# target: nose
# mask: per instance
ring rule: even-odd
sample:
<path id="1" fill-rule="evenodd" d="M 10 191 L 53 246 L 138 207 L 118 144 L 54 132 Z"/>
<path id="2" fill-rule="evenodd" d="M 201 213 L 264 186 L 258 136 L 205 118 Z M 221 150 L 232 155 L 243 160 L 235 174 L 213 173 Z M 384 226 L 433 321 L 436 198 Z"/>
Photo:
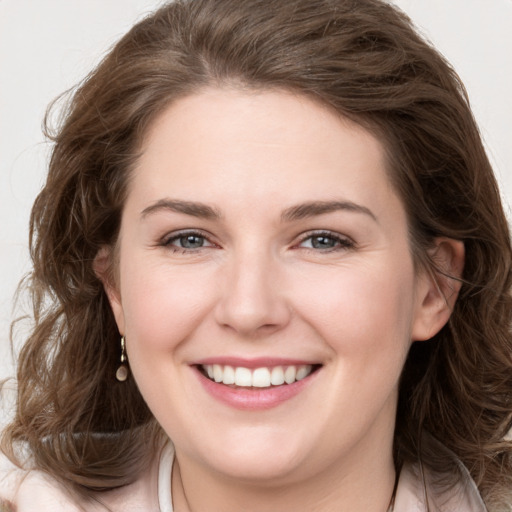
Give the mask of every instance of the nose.
<path id="1" fill-rule="evenodd" d="M 231 329 L 241 336 L 252 338 L 265 334 L 270 334 L 283 328 L 289 323 L 291 315 L 291 309 L 286 299 L 277 257 L 263 251 L 250 250 L 233 258 L 224 270 L 221 280 L 220 292 L 221 296 L 215 309 L 215 315 L 217 323 L 225 328 Z"/>

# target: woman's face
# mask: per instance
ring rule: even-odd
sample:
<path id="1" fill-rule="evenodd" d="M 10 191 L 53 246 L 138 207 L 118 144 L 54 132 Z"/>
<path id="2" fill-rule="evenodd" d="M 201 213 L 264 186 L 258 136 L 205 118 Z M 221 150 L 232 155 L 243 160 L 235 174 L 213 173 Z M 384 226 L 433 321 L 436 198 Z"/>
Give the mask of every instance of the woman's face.
<path id="1" fill-rule="evenodd" d="M 155 416 L 175 444 L 180 464 L 211 472 L 253 480 L 306 478 L 327 468 L 342 471 L 355 465 L 391 457 L 398 381 L 411 341 L 432 334 L 426 305 L 432 287 L 428 278 L 416 275 L 410 249 L 405 211 L 387 176 L 382 145 L 368 132 L 304 97 L 282 92 L 245 92 L 228 89 L 208 89 L 174 103 L 153 123 L 129 188 L 119 239 L 119 284 L 108 291 L 121 334 L 125 335 L 130 366 L 141 392 Z"/>

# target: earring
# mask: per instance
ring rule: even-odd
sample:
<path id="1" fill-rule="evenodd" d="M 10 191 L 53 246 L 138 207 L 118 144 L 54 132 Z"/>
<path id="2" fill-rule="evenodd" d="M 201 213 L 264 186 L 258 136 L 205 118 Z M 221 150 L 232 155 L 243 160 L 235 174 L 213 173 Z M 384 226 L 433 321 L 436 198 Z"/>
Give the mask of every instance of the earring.
<path id="1" fill-rule="evenodd" d="M 121 354 L 120 361 L 121 363 L 116 372 L 116 379 L 121 382 L 125 382 L 129 374 L 129 370 L 127 364 L 126 365 L 127 360 L 125 346 L 125 338 L 123 335 L 121 338 Z"/>

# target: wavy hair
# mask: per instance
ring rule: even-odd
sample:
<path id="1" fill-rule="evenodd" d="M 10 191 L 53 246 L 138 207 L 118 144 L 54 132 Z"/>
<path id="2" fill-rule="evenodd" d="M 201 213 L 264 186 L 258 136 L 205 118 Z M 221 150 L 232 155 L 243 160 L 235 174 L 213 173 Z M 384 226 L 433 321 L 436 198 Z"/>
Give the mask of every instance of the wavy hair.
<path id="1" fill-rule="evenodd" d="M 438 273 L 427 252 L 435 237 L 449 237 L 465 242 L 466 258 L 461 291 L 448 324 L 430 340 L 412 345 L 401 379 L 394 447 L 395 465 L 421 457 L 425 464 L 436 465 L 435 459 L 421 449 L 421 431 L 427 431 L 453 451 L 469 469 L 491 511 L 499 509 L 512 485 L 512 444 L 504 439 L 512 424 L 511 251 L 508 228 L 498 189 L 461 81 L 443 57 L 418 34 L 405 14 L 382 0 L 176 0 L 135 25 L 72 94 L 59 127 L 48 135 L 54 143 L 47 182 L 34 203 L 30 223 L 30 247 L 33 266 L 29 287 L 34 311 L 34 326 L 19 355 L 16 417 L 4 433 L 3 448 L 15 456 L 13 445 L 27 444 L 37 466 L 69 484 L 88 490 L 108 489 L 130 483 L 147 463 L 161 432 L 133 381 L 118 383 L 114 377 L 119 358 L 119 334 L 102 285 L 92 266 L 101 246 L 115 246 L 130 175 L 139 155 L 142 139 L 154 119 L 171 103 L 202 88 L 230 84 L 249 89 L 285 89 L 312 97 L 376 134 L 386 149 L 390 176 L 406 208 L 415 262 Z"/>

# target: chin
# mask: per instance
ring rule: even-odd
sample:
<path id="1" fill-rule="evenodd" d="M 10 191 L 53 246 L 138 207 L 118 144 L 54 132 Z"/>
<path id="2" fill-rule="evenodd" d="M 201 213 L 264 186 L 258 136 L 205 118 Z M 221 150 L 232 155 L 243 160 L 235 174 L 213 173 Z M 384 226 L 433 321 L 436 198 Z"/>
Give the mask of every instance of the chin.
<path id="1" fill-rule="evenodd" d="M 278 486 L 285 482 L 294 480 L 294 476 L 301 472 L 301 464 L 298 463 L 298 457 L 288 456 L 280 456 L 276 457 L 275 453 L 263 455 L 261 453 L 254 456 L 249 454 L 243 457 L 237 457 L 231 453 L 228 458 L 224 457 L 220 460 L 212 461 L 213 469 L 232 479 L 248 483 L 261 484 L 268 486 Z"/>
<path id="2" fill-rule="evenodd" d="M 248 482 L 271 483 L 277 485 L 281 482 L 293 480 L 294 475 L 298 475 L 303 472 L 308 450 L 306 440 L 301 442 L 298 436 L 293 439 L 289 431 L 271 432 L 257 432 L 259 427 L 255 426 L 250 429 L 242 429 L 238 432 L 226 435 L 218 436 L 215 443 L 206 445 L 204 438 L 202 454 L 197 452 L 193 455 L 198 462 L 209 467 L 211 471 L 222 474 L 229 478 Z"/>

